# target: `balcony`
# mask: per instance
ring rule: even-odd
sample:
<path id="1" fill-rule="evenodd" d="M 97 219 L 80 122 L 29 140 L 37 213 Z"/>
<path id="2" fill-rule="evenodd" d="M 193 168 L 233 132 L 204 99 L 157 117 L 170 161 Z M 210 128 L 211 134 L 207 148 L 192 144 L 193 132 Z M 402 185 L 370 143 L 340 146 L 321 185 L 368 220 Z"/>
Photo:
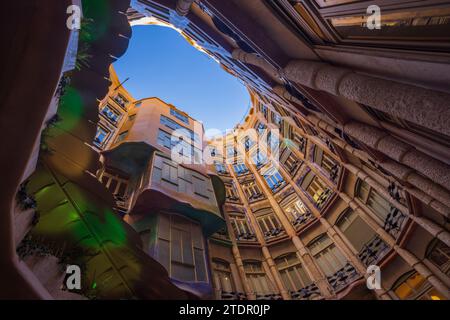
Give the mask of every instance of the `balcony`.
<path id="1" fill-rule="evenodd" d="M 236 234 L 236 240 L 241 241 L 241 240 L 248 241 L 256 241 L 256 237 L 255 234 L 251 233 L 243 232 L 245 233 L 242 233 Z"/>
<path id="2" fill-rule="evenodd" d="M 251 202 L 257 201 L 264 198 L 264 195 L 260 192 L 258 193 L 253 194 L 247 199 Z"/>
<path id="3" fill-rule="evenodd" d="M 273 229 L 268 231 L 264 233 L 264 236 L 266 239 L 270 239 L 278 236 L 285 232 L 284 231 L 284 230 L 280 228 L 275 228 Z"/>
<path id="4" fill-rule="evenodd" d="M 402 230 L 407 218 L 407 216 L 400 211 L 400 210 L 395 207 L 391 206 L 390 211 L 387 216 L 384 222 L 384 227 L 383 225 L 384 230 L 391 234 L 393 237 L 397 238 Z"/>
<path id="5" fill-rule="evenodd" d="M 334 192 L 330 189 L 326 189 L 325 191 L 321 193 L 317 200 L 315 201 L 316 207 L 320 209 L 321 208 L 324 206 L 333 193 Z"/>
<path id="6" fill-rule="evenodd" d="M 336 164 L 334 165 L 333 165 L 329 173 L 330 180 L 334 182 L 335 183 L 337 183 L 337 180 L 339 176 L 340 167 Z"/>
<path id="7" fill-rule="evenodd" d="M 378 235 L 375 235 L 369 242 L 365 244 L 358 255 L 358 256 L 362 263 L 366 266 L 377 264 L 387 253 L 391 249 L 385 242 L 380 239 Z"/>
<path id="8" fill-rule="evenodd" d="M 359 275 L 355 268 L 349 263 L 348 262 L 345 266 L 337 271 L 332 275 L 327 277 L 327 279 L 329 283 L 335 292 L 342 290 L 357 279 L 359 278 Z"/>
<path id="9" fill-rule="evenodd" d="M 297 291 L 290 292 L 291 298 L 297 300 L 311 300 L 320 298 L 321 296 L 320 292 L 316 284 L 313 283 Z"/>
<path id="10" fill-rule="evenodd" d="M 119 96 L 116 96 L 114 99 L 115 102 L 124 109 L 126 109 L 127 102 Z"/>
<path id="11" fill-rule="evenodd" d="M 298 215 L 297 216 L 292 222 L 293 226 L 298 227 L 299 227 L 305 224 L 309 221 L 313 219 L 313 216 L 311 212 L 309 211 L 305 212 L 305 213 Z"/>

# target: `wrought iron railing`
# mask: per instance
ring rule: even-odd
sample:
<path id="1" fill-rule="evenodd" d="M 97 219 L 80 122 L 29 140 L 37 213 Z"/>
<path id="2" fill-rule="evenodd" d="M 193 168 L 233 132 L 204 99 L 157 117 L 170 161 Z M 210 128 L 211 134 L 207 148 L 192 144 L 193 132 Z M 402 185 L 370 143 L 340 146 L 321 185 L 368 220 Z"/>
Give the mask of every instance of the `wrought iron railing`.
<path id="1" fill-rule="evenodd" d="M 319 290 L 315 283 L 313 283 L 297 291 L 291 291 L 290 294 L 292 299 L 301 300 L 307 300 L 320 298 L 321 295 Z"/>
<path id="2" fill-rule="evenodd" d="M 359 253 L 358 256 L 361 262 L 366 266 L 373 265 L 377 263 L 386 255 L 390 248 L 378 235 L 375 235 L 370 241 L 365 244 Z"/>
<path id="3" fill-rule="evenodd" d="M 358 278 L 359 278 L 359 275 L 356 269 L 349 263 L 347 263 L 344 267 L 338 270 L 332 275 L 327 277 L 327 279 L 334 291 L 339 291 L 343 289 L 353 282 Z"/>
<path id="4" fill-rule="evenodd" d="M 407 218 L 407 216 L 400 211 L 400 210 L 395 207 L 391 206 L 390 211 L 385 219 L 383 228 L 393 236 L 397 238 L 402 230 Z"/>
<path id="5" fill-rule="evenodd" d="M 293 225 L 297 227 L 297 226 L 301 226 L 301 225 L 305 224 L 312 219 L 313 219 L 313 216 L 311 212 L 309 211 L 306 212 L 296 217 L 292 222 Z"/>

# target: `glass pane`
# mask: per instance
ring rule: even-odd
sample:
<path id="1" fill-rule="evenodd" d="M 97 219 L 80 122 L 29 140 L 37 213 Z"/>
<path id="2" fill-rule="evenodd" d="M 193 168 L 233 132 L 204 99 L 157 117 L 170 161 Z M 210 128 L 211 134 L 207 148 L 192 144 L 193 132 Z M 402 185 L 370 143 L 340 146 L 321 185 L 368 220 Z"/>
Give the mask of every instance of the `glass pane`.
<path id="1" fill-rule="evenodd" d="M 195 249 L 195 264 L 197 275 L 197 281 L 207 281 L 207 275 L 205 265 L 205 260 L 203 250 L 197 249 Z"/>

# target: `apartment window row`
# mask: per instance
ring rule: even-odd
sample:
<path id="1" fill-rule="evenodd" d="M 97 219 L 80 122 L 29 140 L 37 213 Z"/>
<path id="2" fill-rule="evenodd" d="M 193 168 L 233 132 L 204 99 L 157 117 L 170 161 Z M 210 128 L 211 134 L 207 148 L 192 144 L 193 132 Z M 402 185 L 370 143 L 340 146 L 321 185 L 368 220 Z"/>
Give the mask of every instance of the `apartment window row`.
<path id="1" fill-rule="evenodd" d="M 265 238 L 268 239 L 279 236 L 284 231 L 278 219 L 275 215 L 270 208 L 266 209 L 262 209 L 255 212 L 257 222 Z"/>
<path id="2" fill-rule="evenodd" d="M 215 161 L 214 163 L 215 167 L 217 173 L 222 174 L 227 174 L 228 172 L 224 163 L 222 162 Z"/>
<path id="3" fill-rule="evenodd" d="M 158 133 L 157 142 L 159 145 L 171 150 L 176 147 L 180 156 L 188 157 L 194 157 L 196 161 L 200 161 L 202 152 L 191 144 L 180 138 L 177 142 L 173 139 L 172 135 L 160 129 L 159 129 Z"/>
<path id="4" fill-rule="evenodd" d="M 208 281 L 205 254 L 204 241 L 200 225 L 184 217 L 172 214 L 158 214 L 157 243 L 157 259 L 166 269 L 171 277 L 181 281 L 192 282 L 204 282 Z"/>

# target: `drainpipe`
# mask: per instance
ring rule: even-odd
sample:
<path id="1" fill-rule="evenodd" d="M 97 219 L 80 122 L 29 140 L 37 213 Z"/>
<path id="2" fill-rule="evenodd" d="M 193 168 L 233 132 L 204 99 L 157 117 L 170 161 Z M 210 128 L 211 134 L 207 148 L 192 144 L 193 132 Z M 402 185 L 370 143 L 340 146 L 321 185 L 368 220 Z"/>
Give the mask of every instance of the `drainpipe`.
<path id="1" fill-rule="evenodd" d="M 176 7 L 176 11 L 178 15 L 183 17 L 187 15 L 189 12 L 191 7 L 195 0 L 178 0 Z"/>

